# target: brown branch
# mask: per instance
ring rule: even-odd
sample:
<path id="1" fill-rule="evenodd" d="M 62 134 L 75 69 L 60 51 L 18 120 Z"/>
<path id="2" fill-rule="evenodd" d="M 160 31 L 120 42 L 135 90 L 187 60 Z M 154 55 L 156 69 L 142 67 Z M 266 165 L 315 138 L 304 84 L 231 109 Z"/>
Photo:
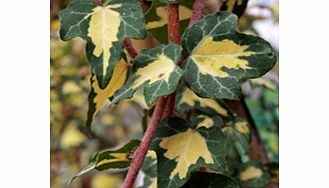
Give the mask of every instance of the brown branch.
<path id="1" fill-rule="evenodd" d="M 138 149 L 136 150 L 135 155 L 130 166 L 126 177 L 123 186 L 123 188 L 131 188 L 134 184 L 135 180 L 142 165 L 152 140 L 156 132 L 158 126 L 160 122 L 167 100 L 168 99 L 164 97 L 160 97 L 157 102 L 154 112 L 150 121 L 150 124 L 146 131 Z"/>

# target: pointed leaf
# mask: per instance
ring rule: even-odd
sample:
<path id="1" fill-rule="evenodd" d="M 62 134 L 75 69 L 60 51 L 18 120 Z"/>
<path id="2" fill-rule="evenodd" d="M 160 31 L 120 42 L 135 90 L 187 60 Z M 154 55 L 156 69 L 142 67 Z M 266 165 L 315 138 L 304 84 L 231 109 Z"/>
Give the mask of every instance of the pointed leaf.
<path id="1" fill-rule="evenodd" d="M 150 49 L 142 50 L 138 55 L 133 61 L 133 74 L 129 78 L 127 82 L 124 87 L 116 92 L 112 102 L 116 104 L 119 100 L 124 99 L 131 98 L 136 90 L 140 88 L 143 90 L 145 101 L 149 106 L 158 98 L 156 97 L 168 95 L 174 92 L 183 73 L 183 72 L 176 64 L 176 63 L 180 57 L 180 47 L 173 43 L 171 43 L 167 45 L 161 45 L 155 48 Z"/>
<path id="2" fill-rule="evenodd" d="M 163 3 L 158 0 L 154 0 L 149 10 L 145 13 L 146 27 L 147 31 L 151 33 L 159 42 L 164 44 L 169 42 L 168 41 L 168 34 L 167 30 L 168 18 L 167 4 Z M 179 4 L 179 17 L 180 33 L 183 33 L 186 28 L 188 27 L 189 21 L 192 15 L 192 12 L 193 0 L 185 0 L 185 1 Z"/>
<path id="3" fill-rule="evenodd" d="M 224 1 L 220 8 L 221 11 L 233 12 L 235 14 L 239 17 L 241 17 L 243 14 L 247 6 L 248 0 L 224 0 Z"/>
<path id="4" fill-rule="evenodd" d="M 107 150 L 100 152 L 94 154 L 91 158 L 89 162 L 89 165 L 84 168 L 81 170 L 70 179 L 69 184 L 76 178 L 81 176 L 94 169 L 101 171 L 106 169 L 117 168 L 126 168 L 129 166 L 132 159 L 132 155 L 137 148 L 139 146 L 140 142 L 139 140 L 132 140 L 120 148 L 115 150 Z"/>
<path id="5" fill-rule="evenodd" d="M 88 97 L 89 107 L 88 111 L 88 115 L 86 123 L 88 130 L 90 130 L 91 124 L 93 119 L 96 114 L 103 106 L 114 94 L 115 92 L 123 86 L 127 77 L 127 73 L 128 69 L 126 61 L 122 58 L 119 63 L 115 65 L 114 71 L 110 81 L 109 83 L 104 89 L 100 88 L 98 82 L 96 78 L 96 75 L 93 74 L 90 81 L 91 81 L 91 90 Z"/>
<path id="6" fill-rule="evenodd" d="M 176 102 L 177 102 L 176 106 L 177 110 L 184 113 L 194 108 L 195 108 L 201 111 L 210 115 L 219 115 L 225 117 L 229 117 L 229 111 L 227 107 L 225 106 L 223 101 L 219 102 L 215 100 L 208 98 L 202 98 L 198 96 L 191 90 L 187 87 L 186 86 L 183 90 L 176 95 Z"/>
<path id="7" fill-rule="evenodd" d="M 262 76 L 272 68 L 276 61 L 276 56 L 269 43 L 259 37 L 238 33 L 235 29 L 237 22 L 237 16 L 231 13 L 225 12 L 219 12 L 212 15 L 207 16 L 200 20 L 190 28 L 185 31 L 182 38 L 183 54 L 187 59 L 183 64 L 183 69 L 187 71 L 184 75 L 184 80 L 190 88 L 200 96 L 216 99 L 226 98 L 229 99 L 239 99 L 241 92 L 239 81 L 249 78 L 254 78 Z"/>
<path id="8" fill-rule="evenodd" d="M 251 161 L 249 162 L 244 164 L 243 163 L 239 169 L 239 171 L 238 176 L 241 182 L 251 188 L 259 188 L 263 187 L 270 181 L 271 177 L 271 175 L 265 170 L 265 166 L 261 163 L 258 161 Z"/>
<path id="9" fill-rule="evenodd" d="M 75 37 L 80 37 L 87 42 L 86 53 L 93 70 L 97 77 L 98 82 L 101 88 L 105 88 L 107 86 L 112 74 L 114 67 L 120 60 L 123 49 L 123 40 L 126 38 L 132 38 L 143 39 L 146 33 L 144 29 L 145 27 L 145 23 L 142 10 L 139 1 L 133 0 L 111 0 L 106 6 L 101 6 L 95 3 L 94 0 L 72 0 L 65 9 L 60 12 L 61 27 L 60 34 L 62 40 L 69 40 Z"/>
<path id="10" fill-rule="evenodd" d="M 209 127 L 211 128 L 201 127 L 197 129 L 192 129 L 190 125 L 180 118 L 166 118 L 160 124 L 153 142 L 151 148 L 156 151 L 158 162 L 158 187 L 174 188 L 182 186 L 188 180 L 191 175 L 191 172 L 196 170 L 203 166 L 217 171 L 224 171 L 226 150 L 228 143 L 225 137 L 221 132 L 219 127 Z"/>

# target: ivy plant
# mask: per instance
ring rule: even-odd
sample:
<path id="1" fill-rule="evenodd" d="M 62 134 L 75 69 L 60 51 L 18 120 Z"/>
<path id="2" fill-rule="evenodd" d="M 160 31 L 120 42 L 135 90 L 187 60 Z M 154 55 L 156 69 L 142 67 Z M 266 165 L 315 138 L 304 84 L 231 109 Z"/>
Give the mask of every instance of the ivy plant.
<path id="1" fill-rule="evenodd" d="M 108 101 L 112 106 L 134 96 L 135 91 L 141 91 L 144 99 L 150 110 L 151 118 L 148 122 L 147 128 L 142 139 L 129 141 L 121 147 L 110 149 L 96 153 L 90 159 L 89 165 L 72 176 L 72 180 L 94 169 L 101 171 L 116 168 L 129 169 L 122 187 L 132 188 L 139 172 L 144 174 L 143 187 L 175 188 L 182 187 L 263 187 L 269 183 L 272 177 L 266 161 L 251 159 L 250 150 L 253 139 L 257 139 L 258 132 L 250 119 L 242 97 L 240 84 L 249 79 L 260 77 L 272 69 L 277 60 L 277 56 L 269 43 L 260 37 L 239 32 L 237 28 L 238 19 L 242 16 L 249 0 L 224 0 L 218 12 L 203 16 L 204 1 L 200 0 L 153 0 L 150 9 L 143 13 L 142 0 L 72 0 L 67 7 L 60 12 L 60 38 L 65 41 L 80 36 L 86 43 L 86 54 L 91 70 L 90 80 L 89 109 L 86 115 L 86 126 L 92 133 L 92 123 L 94 117 Z M 138 54 L 129 39 L 144 39 L 148 31 L 160 43 L 156 47 L 142 50 Z M 242 108 L 245 116 L 241 116 L 236 107 Z M 232 107 L 230 100 L 235 100 L 237 105 Z"/>

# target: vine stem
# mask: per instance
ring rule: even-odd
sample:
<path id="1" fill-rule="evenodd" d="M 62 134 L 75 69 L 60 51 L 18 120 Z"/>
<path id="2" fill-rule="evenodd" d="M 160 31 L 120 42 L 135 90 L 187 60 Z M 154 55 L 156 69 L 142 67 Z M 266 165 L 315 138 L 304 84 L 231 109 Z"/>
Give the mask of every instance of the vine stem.
<path id="1" fill-rule="evenodd" d="M 157 102 L 154 112 L 150 121 L 150 123 L 138 148 L 135 153 L 135 155 L 130 166 L 126 177 L 123 186 L 123 188 L 131 188 L 134 184 L 135 180 L 142 165 L 147 152 L 155 134 L 163 113 L 167 100 L 168 99 L 164 97 L 160 97 Z"/>
<path id="2" fill-rule="evenodd" d="M 127 51 L 131 57 L 131 58 L 135 58 L 138 54 L 137 52 L 131 44 L 129 40 L 130 39 L 125 39 L 124 42 L 124 46 Z"/>
<path id="3" fill-rule="evenodd" d="M 190 27 L 196 22 L 200 19 L 202 18 L 203 14 L 204 4 L 204 0 L 195 0 L 193 5 L 193 9 L 191 18 L 189 23 L 189 27 Z"/>
<path id="4" fill-rule="evenodd" d="M 171 42 L 175 42 L 176 44 L 180 44 L 180 38 L 179 17 L 179 5 L 177 4 L 170 4 L 172 5 L 168 5 L 168 20 L 171 20 L 168 24 L 168 40 Z M 193 9 L 191 18 L 189 23 L 189 27 L 191 26 L 200 19 L 201 19 L 203 15 L 202 13 L 204 6 L 204 0 L 195 0 L 193 5 Z M 168 98 L 165 110 L 163 117 L 170 117 L 174 116 L 175 100 L 176 96 L 176 92 L 173 92 Z M 184 60 L 183 56 L 177 63 L 177 65 L 181 65 Z"/>
<path id="5" fill-rule="evenodd" d="M 179 15 L 179 4 L 175 3 L 176 4 L 169 4 L 167 8 L 168 12 L 168 40 L 169 42 L 173 42 L 179 45 L 180 45 L 180 34 Z M 169 95 L 166 106 L 164 112 L 163 117 L 170 117 L 174 115 L 175 100 L 176 96 L 176 92 L 175 92 L 170 95 Z"/>
<path id="6" fill-rule="evenodd" d="M 162 117 L 172 116 L 174 111 L 175 97 L 175 92 L 168 97 L 160 97 L 157 102 L 156 106 L 149 125 L 139 146 L 132 161 L 125 179 L 123 186 L 123 188 L 131 188 L 133 186 L 139 171 L 142 165 L 147 152 L 156 132 L 158 126 Z M 169 4 L 167 8 L 168 12 L 168 41 L 173 42 L 180 45 L 180 39 L 179 16 L 179 4 L 175 3 L 176 4 Z M 202 17 L 203 0 L 195 0 L 198 2 L 198 6 L 194 4 L 194 8 L 196 7 L 202 10 L 194 11 L 193 10 L 193 14 L 200 14 L 202 15 L 194 16 L 192 15 L 190 22 L 190 26 L 192 21 L 195 22 Z M 126 49 L 133 59 L 137 54 L 136 50 L 133 48 L 128 40 L 124 40 L 124 45 Z M 176 64 L 181 64 L 184 59 L 180 59 Z"/>

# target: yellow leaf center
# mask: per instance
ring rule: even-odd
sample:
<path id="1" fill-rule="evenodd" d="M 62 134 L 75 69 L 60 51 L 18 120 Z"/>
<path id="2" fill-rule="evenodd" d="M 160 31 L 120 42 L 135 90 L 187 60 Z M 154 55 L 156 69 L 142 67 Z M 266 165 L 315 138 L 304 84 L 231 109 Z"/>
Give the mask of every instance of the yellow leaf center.
<path id="1" fill-rule="evenodd" d="M 92 86 L 96 95 L 94 99 L 94 103 L 96 104 L 96 110 L 94 114 L 96 114 L 102 107 L 108 99 L 109 97 L 113 96 L 115 92 L 123 86 L 125 82 L 127 72 L 127 68 L 126 63 L 124 59 L 121 59 L 117 65 L 116 63 L 113 73 L 112 77 L 109 83 L 106 88 L 102 89 L 99 86 L 97 81 L 96 76 L 93 76 L 93 82 Z"/>
<path id="2" fill-rule="evenodd" d="M 181 103 L 185 103 L 189 105 L 189 106 L 193 106 L 197 105 L 194 103 L 199 102 L 201 107 L 208 107 L 213 109 L 220 114 L 224 116 L 228 116 L 228 114 L 227 110 L 220 106 L 215 100 L 207 98 L 203 98 L 199 97 L 191 90 L 187 88 L 186 88 L 183 94 L 183 96 L 180 102 Z"/>
<path id="3" fill-rule="evenodd" d="M 235 128 L 241 133 L 245 134 L 249 134 L 249 129 L 247 125 L 247 122 L 238 122 L 236 123 L 235 124 Z"/>
<path id="4" fill-rule="evenodd" d="M 134 89 L 138 87 L 148 80 L 151 81 L 147 84 L 151 84 L 156 82 L 160 80 L 165 80 L 168 84 L 170 75 L 174 70 L 175 68 L 175 63 L 168 57 L 163 54 L 159 54 L 156 60 L 150 63 L 144 67 L 137 69 L 136 74 L 137 78 L 134 82 L 132 86 Z"/>
<path id="5" fill-rule="evenodd" d="M 218 77 L 224 78 L 230 75 L 226 72 L 222 70 L 222 68 L 235 69 L 251 69 L 247 66 L 249 61 L 238 58 L 240 57 L 245 57 L 254 54 L 254 52 L 244 51 L 249 47 L 246 45 L 242 45 L 237 44 L 231 40 L 225 39 L 221 41 L 213 41 L 213 37 L 206 37 L 193 52 L 191 57 L 197 65 L 201 74 L 207 75 L 208 74 Z"/>
<path id="6" fill-rule="evenodd" d="M 205 139 L 199 132 L 188 129 L 186 132 L 180 133 L 163 139 L 160 143 L 160 147 L 167 149 L 166 154 L 165 152 L 164 156 L 169 159 L 174 160 L 178 163 L 177 164 L 176 168 L 171 172 L 170 176 L 171 180 L 176 174 L 181 179 L 185 178 L 188 172 L 188 168 L 193 164 L 195 164 L 199 158 L 203 158 L 208 165 L 214 163 L 212 156 L 207 147 Z"/>
<path id="7" fill-rule="evenodd" d="M 118 162 L 129 162 L 128 155 L 127 153 L 111 153 L 110 155 L 115 158 L 110 159 L 107 159 L 103 160 L 98 163 L 97 163 L 96 167 L 100 166 L 104 164 Z"/>
<path id="8" fill-rule="evenodd" d="M 93 53 L 96 57 L 100 57 L 103 53 L 103 75 L 105 75 L 108 67 L 111 54 L 110 50 L 114 42 L 118 40 L 117 36 L 119 28 L 121 22 L 120 18 L 120 14 L 111 8 L 117 8 L 121 7 L 121 4 L 113 4 L 115 5 L 110 5 L 106 7 L 96 7 L 93 11 L 89 24 L 88 32 L 88 36 L 91 38 L 92 42 L 95 46 Z"/>
<path id="9" fill-rule="evenodd" d="M 262 173 L 263 172 L 259 169 L 252 166 L 248 167 L 244 170 L 244 171 L 240 173 L 240 178 L 242 181 L 246 181 L 251 179 L 255 179 L 261 177 Z"/>

